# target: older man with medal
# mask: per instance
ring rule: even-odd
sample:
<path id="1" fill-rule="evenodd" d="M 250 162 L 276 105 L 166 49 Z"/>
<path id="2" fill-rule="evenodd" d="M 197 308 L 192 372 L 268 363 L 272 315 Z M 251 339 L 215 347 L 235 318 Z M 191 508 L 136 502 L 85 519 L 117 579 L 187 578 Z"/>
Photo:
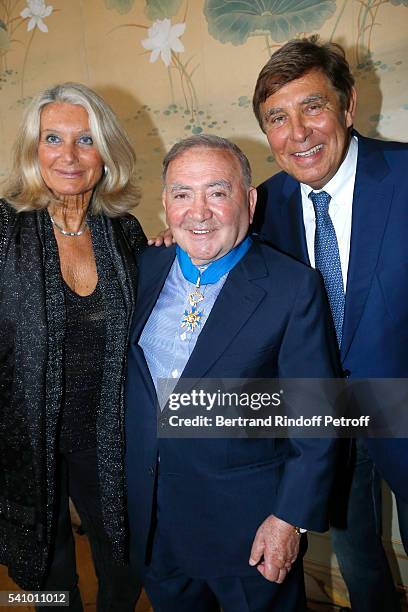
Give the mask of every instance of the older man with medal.
<path id="1" fill-rule="evenodd" d="M 325 378 L 335 376 L 338 370 L 335 335 L 329 322 L 329 310 L 318 273 L 267 246 L 257 243 L 247 236 L 256 203 L 256 191 L 251 185 L 251 171 L 247 158 L 236 145 L 215 135 L 197 135 L 178 142 L 169 152 L 163 162 L 163 201 L 168 224 L 178 246 L 151 248 L 140 258 L 139 302 L 135 312 L 128 361 L 126 397 L 126 460 L 129 522 L 131 534 L 131 558 L 142 570 L 146 590 L 156 612 L 260 612 L 264 611 L 299 612 L 306 609 L 302 561 L 306 545 L 306 530 L 327 530 L 327 507 L 335 458 L 335 446 L 331 439 L 178 439 L 157 437 L 156 409 L 159 379 L 168 379 L 170 392 L 182 378 Z"/>

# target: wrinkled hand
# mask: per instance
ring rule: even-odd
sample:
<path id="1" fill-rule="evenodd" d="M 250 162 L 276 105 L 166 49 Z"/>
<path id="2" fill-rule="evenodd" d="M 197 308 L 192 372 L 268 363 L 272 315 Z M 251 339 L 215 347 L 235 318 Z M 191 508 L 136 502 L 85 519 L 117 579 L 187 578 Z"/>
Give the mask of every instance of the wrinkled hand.
<path id="1" fill-rule="evenodd" d="M 256 565 L 259 572 L 268 580 L 279 584 L 283 582 L 297 557 L 299 550 L 300 537 L 295 531 L 295 527 L 271 514 L 259 527 L 253 542 L 249 563 L 252 567 Z"/>
<path id="2" fill-rule="evenodd" d="M 168 228 L 167 228 L 161 232 L 156 236 L 148 240 L 148 245 L 150 246 L 154 245 L 156 247 L 164 245 L 163 244 L 167 247 L 171 246 L 174 242 L 173 235 L 170 229 Z"/>

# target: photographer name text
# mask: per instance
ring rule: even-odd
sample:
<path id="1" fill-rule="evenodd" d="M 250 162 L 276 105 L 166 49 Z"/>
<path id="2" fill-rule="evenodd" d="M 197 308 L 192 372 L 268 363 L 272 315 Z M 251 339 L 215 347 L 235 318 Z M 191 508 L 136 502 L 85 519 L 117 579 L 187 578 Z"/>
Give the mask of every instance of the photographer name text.
<path id="1" fill-rule="evenodd" d="M 357 418 L 335 417 L 328 415 L 317 415 L 310 417 L 306 417 L 300 416 L 296 418 L 292 418 L 280 415 L 270 415 L 264 418 L 250 417 L 238 417 L 230 418 L 219 415 L 212 417 L 199 415 L 192 417 L 181 417 L 177 415 L 171 415 L 168 419 L 169 426 L 174 427 L 247 427 L 266 428 L 277 427 L 290 428 L 337 427 L 341 428 L 358 427 L 369 427 L 370 416 L 364 415 Z"/>

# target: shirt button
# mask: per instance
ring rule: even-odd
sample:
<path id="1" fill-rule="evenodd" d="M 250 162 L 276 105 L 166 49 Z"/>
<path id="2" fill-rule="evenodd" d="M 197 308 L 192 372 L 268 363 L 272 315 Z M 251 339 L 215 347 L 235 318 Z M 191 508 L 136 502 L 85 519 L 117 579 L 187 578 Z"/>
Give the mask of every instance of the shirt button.
<path id="1" fill-rule="evenodd" d="M 344 369 L 343 372 L 344 377 L 349 378 L 351 374 L 351 373 L 349 369 Z"/>
<path id="2" fill-rule="evenodd" d="M 149 467 L 148 471 L 151 476 L 154 476 L 155 472 L 155 471 L 154 467 Z"/>

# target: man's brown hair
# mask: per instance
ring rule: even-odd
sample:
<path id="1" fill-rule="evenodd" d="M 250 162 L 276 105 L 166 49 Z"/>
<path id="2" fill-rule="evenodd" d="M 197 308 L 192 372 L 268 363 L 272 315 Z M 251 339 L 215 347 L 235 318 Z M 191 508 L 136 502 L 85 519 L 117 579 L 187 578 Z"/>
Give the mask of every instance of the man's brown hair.
<path id="1" fill-rule="evenodd" d="M 348 108 L 351 98 L 354 81 L 350 68 L 345 56 L 345 51 L 339 44 L 330 42 L 326 43 L 320 43 L 317 34 L 307 38 L 290 40 L 273 54 L 261 71 L 258 77 L 253 98 L 253 110 L 262 130 L 265 131 L 261 109 L 261 105 L 270 96 L 287 84 L 312 70 L 319 70 L 328 78 L 338 97 L 342 110 Z"/>

